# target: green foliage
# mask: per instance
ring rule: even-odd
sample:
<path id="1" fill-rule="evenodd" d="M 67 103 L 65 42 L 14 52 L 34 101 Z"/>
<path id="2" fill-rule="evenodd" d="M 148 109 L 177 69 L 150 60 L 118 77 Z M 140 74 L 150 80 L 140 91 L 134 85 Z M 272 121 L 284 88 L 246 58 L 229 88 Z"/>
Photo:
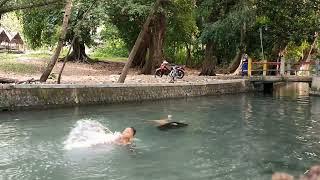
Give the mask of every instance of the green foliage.
<path id="1" fill-rule="evenodd" d="M 234 57 L 238 49 L 246 46 L 246 53 L 256 59 L 261 59 L 260 34 L 258 29 L 262 29 L 265 57 L 269 60 L 276 58 L 279 51 L 287 48 L 286 59 L 299 59 L 304 51 L 312 43 L 314 32 L 319 32 L 320 23 L 319 18 L 320 0 L 237 0 L 170 0 L 166 6 L 160 9 L 166 16 L 165 56 L 173 62 L 178 63 L 185 63 L 187 56 L 187 47 L 191 49 L 193 64 L 200 64 L 204 56 L 204 47 L 208 42 L 213 43 L 215 48 L 214 53 L 220 64 L 228 64 Z M 76 33 L 86 45 L 97 47 L 93 54 L 96 57 L 126 57 L 131 49 L 155 0 L 104 0 L 100 1 L 90 0 L 75 0 L 69 29 L 67 35 L 69 43 Z M 18 14 L 23 24 L 23 32 L 32 48 L 56 44 L 63 15 L 63 5 L 55 5 L 40 9 L 25 10 Z M 83 17 L 87 10 L 93 4 L 89 14 Z M 103 28 L 102 33 L 97 33 L 98 26 Z M 30 2 L 30 0 L 19 0 L 19 2 Z M 79 23 L 80 18 L 84 20 Z"/>
<path id="2" fill-rule="evenodd" d="M 238 1 L 234 0 L 203 0 L 198 2 L 199 9 L 197 9 L 198 19 L 198 23 L 200 28 L 201 34 L 199 40 L 204 44 L 209 42 L 213 42 L 215 46 L 215 53 L 218 59 L 219 63 L 223 62 L 228 63 L 235 55 L 238 48 L 243 42 L 241 42 L 241 31 L 244 27 L 247 29 L 251 29 L 255 21 L 255 10 L 253 5 L 251 1 L 247 0 L 242 0 Z M 243 36 L 245 36 L 245 31 Z"/>
<path id="3" fill-rule="evenodd" d="M 297 61 L 304 56 L 304 51 L 305 51 L 309 50 L 310 46 L 306 41 L 305 41 L 300 44 L 302 45 L 298 45 L 293 42 L 290 42 L 287 47 L 286 51 L 287 51 L 285 58 L 286 60 L 293 61 L 293 62 Z"/>
<path id="4" fill-rule="evenodd" d="M 27 10 L 21 11 L 20 16 L 22 20 L 23 27 L 23 31 L 29 43 L 32 48 L 38 48 L 45 45 L 50 46 L 54 45 L 58 39 L 63 17 L 63 5 L 57 5 L 39 9 Z M 68 30 L 66 40 L 70 43 L 72 39 L 75 34 L 80 38 L 80 41 L 84 42 L 88 46 L 94 45 L 94 40 L 96 37 L 96 31 L 97 27 L 101 24 L 101 20 L 105 18 L 105 14 L 102 9 L 100 2 L 93 0 L 76 0 L 73 2 L 74 6 L 73 7 Z"/>
<path id="5" fill-rule="evenodd" d="M 43 46 L 44 45 L 52 45 L 57 41 L 58 37 L 58 33 L 59 25 L 61 24 L 62 20 L 63 14 L 60 9 L 58 9 L 55 7 L 50 7 L 46 9 L 29 10 L 23 11 L 20 15 L 20 16 L 22 20 L 23 29 L 23 33 L 26 37 L 27 41 L 31 48 L 38 48 Z"/>
<path id="6" fill-rule="evenodd" d="M 22 32 L 22 27 L 20 21 L 17 17 L 15 13 L 14 12 L 10 12 L 12 13 L 8 13 L 3 15 L 2 16 L 0 20 L 1 26 L 4 27 L 5 27 L 5 29 L 10 31 L 13 32 Z"/>
<path id="7" fill-rule="evenodd" d="M 74 5 L 75 4 L 72 11 L 70 23 L 69 30 L 67 34 L 67 41 L 71 42 L 75 34 L 76 36 L 80 38 L 80 41 L 85 43 L 86 45 L 90 47 L 90 46 L 95 45 L 95 39 L 98 39 L 97 28 L 101 25 L 102 21 L 103 20 L 107 18 L 105 13 L 103 9 L 104 3 L 103 5 L 103 1 L 89 0 L 78 0 L 74 1 Z"/>
<path id="8" fill-rule="evenodd" d="M 101 39 L 103 39 L 103 43 L 102 46 L 98 46 L 95 50 L 93 54 L 94 57 L 127 57 L 129 52 L 128 51 L 124 42 L 121 38 L 118 30 L 115 26 L 110 23 L 106 22 L 106 23 L 103 28 L 102 32 L 100 32 Z"/>
<path id="9" fill-rule="evenodd" d="M 264 34 L 264 35 L 267 40 L 266 46 L 271 48 L 267 49 L 267 54 L 272 55 L 272 51 L 278 52 L 276 50 L 284 49 L 291 41 L 295 44 L 300 44 L 305 41 L 311 43 L 313 40 L 313 33 L 319 31 L 320 23 L 319 18 L 320 0 L 284 0 L 280 1 L 276 0 L 257 0 L 257 11 L 258 19 L 265 18 L 267 21 L 263 24 L 257 21 L 256 28 L 259 28 L 263 26 L 268 28 L 267 29 Z"/>
<path id="10" fill-rule="evenodd" d="M 124 43 L 118 44 L 113 44 L 111 45 L 107 43 L 106 43 L 101 47 L 96 48 L 94 52 L 91 54 L 93 58 L 102 58 L 119 57 L 126 57 L 128 56 L 128 52 L 125 46 L 124 47 Z"/>
<path id="11" fill-rule="evenodd" d="M 167 9 L 167 14 L 168 24 L 166 33 L 165 46 L 165 54 L 172 62 L 180 64 L 185 64 L 187 53 L 186 46 L 193 44 L 195 40 L 198 33 L 198 29 L 196 24 L 195 3 L 189 0 L 173 0 Z"/>
<path id="12" fill-rule="evenodd" d="M 167 37 L 166 39 L 169 44 L 171 43 L 175 43 L 183 45 L 193 42 L 194 38 L 198 31 L 196 24 L 195 9 L 195 5 L 192 1 L 188 0 L 174 0 L 167 9 L 168 26 L 167 29 Z"/>
<path id="13" fill-rule="evenodd" d="M 154 1 L 148 0 L 107 0 L 104 7 L 106 14 L 107 12 L 108 18 L 106 24 L 110 23 L 116 26 L 118 30 L 120 36 L 126 44 L 127 49 L 130 50 L 133 46 L 138 35 L 151 7 L 151 6 Z"/>

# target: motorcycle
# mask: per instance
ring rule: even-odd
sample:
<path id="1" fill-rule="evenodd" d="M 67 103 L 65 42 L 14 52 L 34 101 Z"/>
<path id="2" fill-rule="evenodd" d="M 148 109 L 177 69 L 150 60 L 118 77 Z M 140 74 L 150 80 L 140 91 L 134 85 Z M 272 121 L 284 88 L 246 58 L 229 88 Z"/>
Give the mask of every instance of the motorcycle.
<path id="1" fill-rule="evenodd" d="M 182 79 L 184 77 L 185 73 L 184 67 L 180 66 L 173 66 L 171 72 L 170 71 L 169 76 L 173 78 L 173 81 L 176 77 L 178 79 Z"/>
<path id="2" fill-rule="evenodd" d="M 169 65 L 167 61 L 164 61 L 160 66 L 160 67 L 156 69 L 155 73 L 155 77 L 157 76 L 162 77 L 164 75 L 169 75 L 174 78 L 182 79 L 183 78 L 185 74 L 185 70 L 183 66 L 180 66 L 174 65 L 170 67 L 168 67 Z"/>
<path id="3" fill-rule="evenodd" d="M 171 67 L 168 67 L 169 65 L 167 61 L 164 61 L 160 66 L 160 67 L 156 69 L 155 73 L 155 77 L 157 76 L 162 77 L 164 75 L 169 75 L 169 74 L 171 71 Z"/>

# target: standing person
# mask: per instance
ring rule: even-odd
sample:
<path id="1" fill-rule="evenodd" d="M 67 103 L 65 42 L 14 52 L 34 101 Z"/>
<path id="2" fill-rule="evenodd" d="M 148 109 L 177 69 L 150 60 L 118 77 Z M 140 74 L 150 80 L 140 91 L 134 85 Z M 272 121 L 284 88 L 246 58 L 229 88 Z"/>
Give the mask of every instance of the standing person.
<path id="1" fill-rule="evenodd" d="M 244 54 L 242 62 L 241 71 L 242 72 L 242 76 L 248 76 L 248 55 L 246 54 Z"/>
<path id="2" fill-rule="evenodd" d="M 178 76 L 177 66 L 173 66 L 170 73 L 169 74 L 170 77 L 172 78 L 169 83 L 174 83 L 175 78 Z"/>

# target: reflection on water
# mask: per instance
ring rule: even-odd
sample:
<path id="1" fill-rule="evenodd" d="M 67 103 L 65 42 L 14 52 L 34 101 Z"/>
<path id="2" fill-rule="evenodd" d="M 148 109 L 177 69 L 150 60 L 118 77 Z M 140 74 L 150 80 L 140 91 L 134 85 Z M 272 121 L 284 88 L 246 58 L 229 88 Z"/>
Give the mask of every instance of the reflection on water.
<path id="1" fill-rule="evenodd" d="M 309 96 L 309 84 L 307 83 L 281 83 L 277 85 L 275 85 L 275 88 L 274 95 L 278 97 L 290 97 L 294 99 L 303 96 Z"/>
<path id="2" fill-rule="evenodd" d="M 284 171 L 297 175 L 304 172 L 310 166 L 320 162 L 320 97 L 309 97 L 306 92 L 307 84 L 288 84 L 276 89 L 274 95 L 254 94 L 243 94 L 218 97 L 207 97 L 117 105 L 85 106 L 81 107 L 36 111 L 9 112 L 0 114 L 0 179 L 55 179 L 59 180 L 80 179 L 129 179 L 133 180 L 150 179 L 164 180 L 197 179 L 216 179 L 229 180 L 248 179 L 265 180 L 270 179 L 272 173 L 276 171 Z M 133 126 L 137 128 L 137 139 L 134 149 L 123 147 L 107 148 L 103 145 L 75 151 L 65 151 L 63 143 L 74 126 L 80 119 L 90 119 L 95 120 L 114 131 L 121 131 L 124 127 Z M 160 131 L 144 121 L 146 120 L 161 119 L 169 114 L 173 114 L 173 120 L 186 122 L 190 125 L 186 128 L 170 131 Z"/>

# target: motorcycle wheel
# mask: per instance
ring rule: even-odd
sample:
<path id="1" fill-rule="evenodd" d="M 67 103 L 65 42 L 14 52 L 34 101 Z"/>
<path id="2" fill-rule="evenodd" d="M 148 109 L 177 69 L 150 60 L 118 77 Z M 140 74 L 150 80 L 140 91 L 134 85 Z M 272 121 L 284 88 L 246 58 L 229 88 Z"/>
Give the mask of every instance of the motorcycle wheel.
<path id="1" fill-rule="evenodd" d="M 158 77 L 162 77 L 163 74 L 162 73 L 160 69 L 157 69 L 155 72 L 155 77 L 160 76 Z"/>
<path id="2" fill-rule="evenodd" d="M 177 77 L 178 79 L 182 79 L 183 78 L 185 74 L 184 71 L 180 70 L 178 70 L 177 74 L 178 76 Z"/>

